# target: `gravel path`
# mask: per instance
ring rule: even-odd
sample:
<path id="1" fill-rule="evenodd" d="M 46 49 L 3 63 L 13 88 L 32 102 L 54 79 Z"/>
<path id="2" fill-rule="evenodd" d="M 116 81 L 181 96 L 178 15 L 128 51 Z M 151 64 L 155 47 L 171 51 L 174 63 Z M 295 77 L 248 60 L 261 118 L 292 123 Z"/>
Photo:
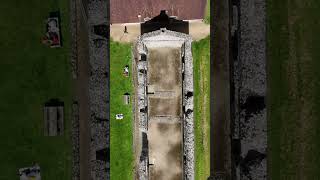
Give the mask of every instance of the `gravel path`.
<path id="1" fill-rule="evenodd" d="M 88 45 L 88 39 L 87 24 L 85 16 L 83 16 L 81 6 L 78 0 L 71 0 L 70 3 L 71 26 L 72 42 L 71 63 L 72 69 L 72 73 L 74 81 L 74 101 L 72 111 L 72 131 L 73 153 L 73 180 L 85 179 L 89 179 L 90 166 L 89 162 L 90 140 L 90 135 L 88 118 L 89 118 L 88 95 L 87 91 L 88 89 L 89 67 L 88 60 L 89 56 Z"/>

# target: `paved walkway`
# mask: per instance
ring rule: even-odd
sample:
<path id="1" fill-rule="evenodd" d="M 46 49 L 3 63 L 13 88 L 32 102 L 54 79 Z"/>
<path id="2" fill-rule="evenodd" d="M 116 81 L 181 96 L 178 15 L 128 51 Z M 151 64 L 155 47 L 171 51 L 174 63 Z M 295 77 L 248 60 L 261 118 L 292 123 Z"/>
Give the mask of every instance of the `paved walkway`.
<path id="1" fill-rule="evenodd" d="M 135 41 L 140 34 L 140 23 L 125 23 L 123 24 L 112 24 L 110 27 L 110 35 L 112 39 L 112 40 L 120 42 L 131 43 Z M 206 24 L 200 20 L 190 20 L 189 23 L 189 32 L 193 40 L 196 41 L 200 40 L 206 37 L 210 34 L 210 25 Z M 125 25 L 127 28 L 127 32 L 129 33 L 124 33 Z"/>
<path id="2" fill-rule="evenodd" d="M 112 40 L 120 42 L 130 43 L 135 41 L 140 34 L 140 24 L 138 23 L 126 23 L 124 24 L 114 24 L 110 25 L 110 36 Z M 129 33 L 124 33 L 125 25 L 127 28 L 127 32 Z"/>

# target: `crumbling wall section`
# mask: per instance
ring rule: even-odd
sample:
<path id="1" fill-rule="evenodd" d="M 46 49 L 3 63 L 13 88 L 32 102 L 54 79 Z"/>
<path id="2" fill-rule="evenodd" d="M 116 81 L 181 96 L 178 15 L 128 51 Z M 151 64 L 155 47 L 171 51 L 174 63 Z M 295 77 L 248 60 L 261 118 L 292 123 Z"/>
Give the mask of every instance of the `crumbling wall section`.
<path id="1" fill-rule="evenodd" d="M 143 153 L 146 147 L 143 147 L 143 137 L 142 135 L 145 135 L 145 139 L 147 139 L 148 121 L 147 112 L 148 104 L 146 88 L 147 84 L 147 62 L 142 59 L 140 55 L 145 55 L 147 54 L 147 50 L 145 46 L 141 40 L 139 39 L 137 42 L 137 51 L 140 56 L 139 56 L 137 64 L 137 70 L 136 74 L 138 81 L 137 93 L 138 107 L 137 111 L 139 112 L 139 134 L 141 134 L 141 142 L 142 145 L 141 152 L 139 160 L 139 166 L 138 168 L 139 180 L 148 180 L 148 155 L 147 153 Z"/>
<path id="2" fill-rule="evenodd" d="M 185 110 L 184 121 L 184 150 L 185 162 L 184 167 L 185 179 L 190 180 L 188 179 L 193 180 L 194 178 L 194 162 L 195 164 L 194 155 L 194 112 L 193 114 L 194 107 L 193 94 L 194 90 L 193 83 L 193 64 L 191 44 L 193 42 L 189 36 L 186 40 L 184 48 L 185 56 L 184 69 L 184 73 L 183 90 Z"/>

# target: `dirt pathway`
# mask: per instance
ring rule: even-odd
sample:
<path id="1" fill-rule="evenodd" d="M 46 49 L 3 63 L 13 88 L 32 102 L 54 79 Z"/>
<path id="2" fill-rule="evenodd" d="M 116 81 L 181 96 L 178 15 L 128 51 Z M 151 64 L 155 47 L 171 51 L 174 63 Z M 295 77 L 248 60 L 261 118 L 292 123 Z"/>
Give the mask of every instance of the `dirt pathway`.
<path id="1" fill-rule="evenodd" d="M 210 35 L 210 25 L 205 23 L 201 20 L 190 20 L 189 23 L 189 33 L 194 41 L 198 41 L 202 39 L 203 39 L 209 35 Z"/>
<path id="2" fill-rule="evenodd" d="M 76 3 L 72 12 L 75 19 L 73 32 L 75 35 L 75 43 L 74 47 L 77 70 L 77 79 L 74 80 L 74 91 L 75 99 L 79 105 L 79 152 L 80 180 L 85 180 L 89 179 L 90 171 L 90 165 L 89 161 L 90 151 L 90 146 L 89 113 L 89 107 L 88 92 L 89 70 L 89 65 L 88 58 L 89 60 L 88 38 L 87 25 L 82 16 L 79 5 L 77 0 L 72 3 Z"/>
<path id="3" fill-rule="evenodd" d="M 127 43 L 131 43 L 135 41 L 140 34 L 140 24 L 138 23 L 128 23 L 124 24 L 111 24 L 110 29 L 110 36 L 113 41 L 123 42 Z M 127 28 L 127 32 L 129 33 L 124 33 L 125 25 Z"/>
<path id="4" fill-rule="evenodd" d="M 213 13 L 214 11 L 213 17 L 216 24 L 214 29 L 213 50 L 212 59 L 210 63 L 210 81 L 214 83 L 210 83 L 210 109 L 211 113 L 210 117 L 211 121 L 211 130 L 210 161 L 211 177 L 223 176 L 223 179 L 231 179 L 231 165 L 230 134 L 230 85 L 229 60 L 230 62 L 229 53 L 229 6 L 228 1 L 223 1 L 215 0 L 213 2 L 214 6 Z"/>

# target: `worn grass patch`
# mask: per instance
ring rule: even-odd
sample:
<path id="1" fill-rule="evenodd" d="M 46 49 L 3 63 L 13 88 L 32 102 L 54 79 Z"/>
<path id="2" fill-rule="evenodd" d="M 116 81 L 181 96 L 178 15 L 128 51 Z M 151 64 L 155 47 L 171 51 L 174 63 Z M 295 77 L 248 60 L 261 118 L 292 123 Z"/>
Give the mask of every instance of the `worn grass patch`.
<path id="1" fill-rule="evenodd" d="M 268 121 L 269 175 L 270 179 L 317 179 L 320 175 L 320 135 L 319 131 L 320 127 L 320 75 L 318 67 L 320 67 L 319 59 L 320 57 L 320 38 L 318 34 L 320 30 L 319 11 L 320 5 L 319 1 L 313 0 L 307 2 L 295 0 L 290 2 L 284 1 L 268 0 L 267 14 L 268 16 L 267 26 L 268 40 L 268 109 Z"/>
<path id="2" fill-rule="evenodd" d="M 1 171 L 0 175 L 0 179 L 18 179 L 18 168 L 29 166 L 34 162 L 40 165 L 42 178 L 47 180 L 66 179 L 71 179 L 71 165 L 70 110 L 72 95 L 71 86 L 70 59 L 70 36 L 68 26 L 69 21 L 68 2 L 60 0 L 49 0 L 45 2 L 39 0 L 21 1 L 14 0 L 1 2 L 0 11 L 0 47 L 1 51 L 0 70 L 0 97 L 1 101 L 0 106 L 0 117 L 1 121 L 0 132 L 0 167 Z M 65 134 L 60 137 L 45 137 L 43 129 L 43 105 L 49 98 L 58 98 L 65 102 Z M 44 35 L 45 29 L 45 20 L 49 15 L 49 11 L 60 10 L 61 16 L 62 33 L 64 46 L 62 48 L 52 49 L 41 44 L 39 39 Z"/>
<path id="3" fill-rule="evenodd" d="M 133 154 L 133 119 L 132 104 L 130 101 L 130 105 L 125 105 L 123 101 L 123 94 L 129 92 L 132 100 L 134 96 L 133 91 L 132 74 L 128 77 L 122 76 L 123 68 L 127 65 L 129 65 L 129 69 L 131 69 L 131 45 L 111 41 L 110 44 L 110 146 L 112 147 L 110 150 L 110 164 L 110 173 L 111 179 L 132 180 L 133 178 L 134 159 Z M 115 120 L 115 115 L 120 113 L 124 115 L 124 119 L 120 120 Z"/>
<path id="4" fill-rule="evenodd" d="M 196 180 L 202 180 L 207 179 L 210 175 L 210 35 L 204 39 L 193 43 L 192 42 L 192 46 L 194 69 L 194 95 L 195 129 L 195 174 Z"/>

